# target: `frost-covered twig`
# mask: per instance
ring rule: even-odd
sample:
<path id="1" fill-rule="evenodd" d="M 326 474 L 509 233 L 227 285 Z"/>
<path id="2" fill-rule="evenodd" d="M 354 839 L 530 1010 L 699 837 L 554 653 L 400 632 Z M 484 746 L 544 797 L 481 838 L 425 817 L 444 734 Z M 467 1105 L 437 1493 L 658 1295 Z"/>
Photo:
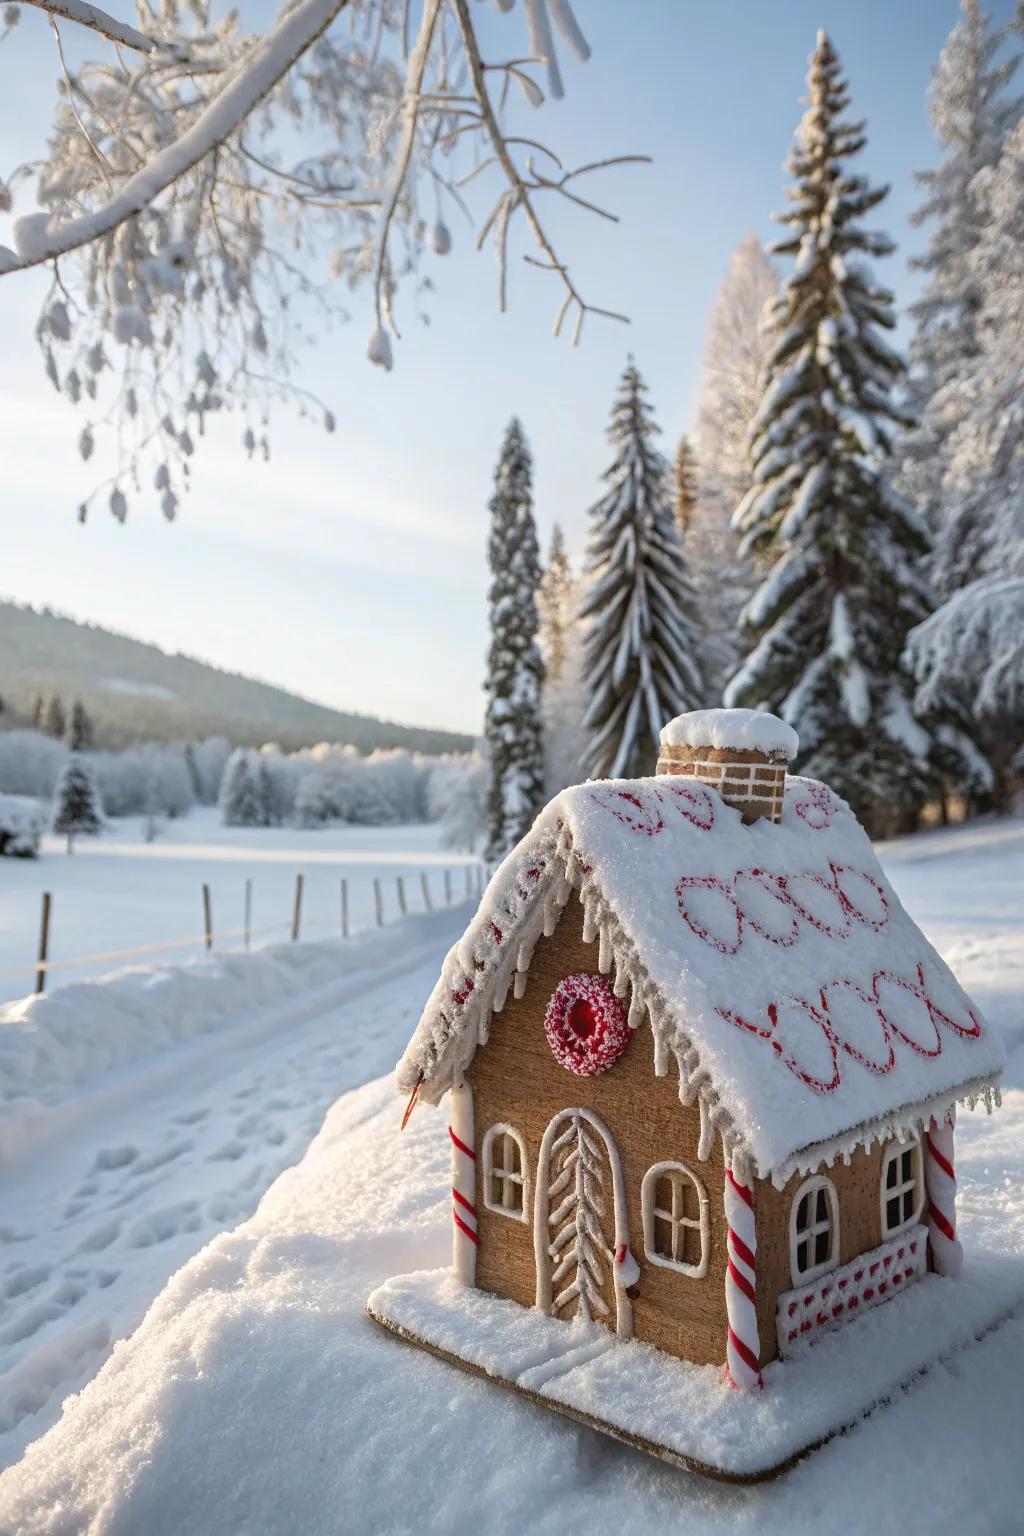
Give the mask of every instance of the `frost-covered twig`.
<path id="1" fill-rule="evenodd" d="M 68 253 L 107 234 L 151 204 L 158 195 L 188 172 L 245 122 L 297 60 L 326 29 L 350 0 L 301 0 L 294 9 L 286 13 L 272 32 L 255 47 L 244 68 L 235 73 L 193 125 L 126 183 L 105 204 L 82 215 L 56 224 L 46 214 L 32 215 L 19 221 L 15 229 L 18 257 L 0 264 L 0 275 L 24 269 Z"/>
<path id="2" fill-rule="evenodd" d="M 35 6 L 56 17 L 72 21 L 93 31 L 115 43 L 146 54 L 160 49 L 162 45 L 156 40 L 83 0 L 21 0 L 26 4 Z"/>

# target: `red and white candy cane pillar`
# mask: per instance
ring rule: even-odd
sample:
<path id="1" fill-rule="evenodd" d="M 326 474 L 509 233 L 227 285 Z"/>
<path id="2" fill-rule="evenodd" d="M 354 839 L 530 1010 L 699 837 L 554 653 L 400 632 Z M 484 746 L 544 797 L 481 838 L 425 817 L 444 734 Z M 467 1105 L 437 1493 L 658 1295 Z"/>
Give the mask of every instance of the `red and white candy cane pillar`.
<path id="1" fill-rule="evenodd" d="M 725 1179 L 725 1211 L 728 1228 L 727 1243 L 726 1299 L 727 1311 L 727 1373 L 732 1385 L 743 1390 L 754 1390 L 763 1387 L 759 1361 L 760 1350 L 756 1308 L 756 1238 L 752 1190 L 727 1165 Z"/>
<path id="2" fill-rule="evenodd" d="M 954 1134 L 955 1112 L 951 1110 L 946 1120 L 941 1123 L 932 1118 L 925 1137 L 925 1177 L 929 1239 L 935 1271 L 942 1275 L 957 1277 L 962 1273 L 963 1257 L 961 1245 L 956 1235 L 955 1201 L 956 1197 L 956 1181 L 954 1167 Z"/>
<path id="3" fill-rule="evenodd" d="M 478 1247 L 476 1199 L 476 1161 L 472 1089 L 464 1084 L 450 1089 L 450 1117 L 452 1210 L 453 1224 L 453 1268 L 455 1275 L 467 1285 L 475 1285 L 476 1256 Z"/>

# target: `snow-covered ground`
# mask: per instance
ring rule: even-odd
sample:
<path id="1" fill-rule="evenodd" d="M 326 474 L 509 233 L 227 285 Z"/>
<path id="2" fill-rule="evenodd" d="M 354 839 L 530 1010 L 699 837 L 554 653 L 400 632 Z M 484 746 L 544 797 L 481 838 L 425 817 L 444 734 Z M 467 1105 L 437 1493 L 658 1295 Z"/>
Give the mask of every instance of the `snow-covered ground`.
<path id="1" fill-rule="evenodd" d="M 5 1235 L 0 1314 L 0 1410 L 22 1415 L 7 1439 L 9 1456 L 54 1417 L 60 1393 L 88 1377 L 178 1262 L 193 1254 L 63 1417 L 0 1482 L 0 1530 L 158 1536 L 436 1530 L 643 1532 L 890 1533 L 911 1522 L 930 1531 L 998 1536 L 1021 1530 L 1024 1478 L 1018 1446 L 1024 1413 L 1024 1316 L 1020 1313 L 969 1349 L 952 1354 L 893 1403 L 774 1483 L 751 1489 L 723 1487 L 667 1468 L 398 1343 L 363 1317 L 364 1296 L 389 1273 L 444 1264 L 448 1253 L 448 1144 L 442 1115 L 421 1109 L 402 1136 L 391 1079 L 365 1080 L 396 1056 L 433 980 L 442 949 L 466 913 L 437 916 L 435 933 L 399 941 L 393 968 L 350 977 L 353 995 L 284 1028 L 270 1020 L 221 1037 L 172 1047 L 182 1071 L 60 1138 L 5 1180 Z M 1003 1109 L 994 1117 L 961 1114 L 958 1142 L 961 1228 L 969 1263 L 972 1244 L 1019 1261 L 1024 1285 L 1024 822 L 977 824 L 886 845 L 882 859 L 898 893 L 1005 1036 L 1009 1054 Z M 303 1160 L 276 1180 L 247 1222 L 261 1187 L 297 1155 L 331 1097 L 362 1081 L 339 1099 Z M 238 1219 L 243 1223 L 194 1252 L 209 1233 Z"/>
<path id="2" fill-rule="evenodd" d="M 103 975 L 103 965 L 64 968 L 64 961 L 182 940 L 190 942 L 163 955 L 174 963 L 202 953 L 202 884 L 210 884 L 213 924 L 217 932 L 239 931 L 243 927 L 245 880 L 253 880 L 252 926 L 261 931 L 258 944 L 288 936 L 297 872 L 304 874 L 302 933 L 309 938 L 324 937 L 340 931 L 340 877 L 347 878 L 351 927 L 365 927 L 374 921 L 372 877 L 380 877 L 385 920 L 398 916 L 397 876 L 404 877 L 409 910 L 423 909 L 420 873 L 426 871 L 431 899 L 438 906 L 445 900 L 445 868 L 449 869 L 452 894 L 457 900 L 466 892 L 466 864 L 477 862 L 440 848 L 437 824 L 378 827 L 337 826 L 318 829 L 224 827 L 213 808 L 197 807 L 184 818 L 164 822 L 156 842 L 146 843 L 140 817 L 112 820 L 102 837 L 78 839 L 69 858 L 62 838 L 46 837 L 39 861 L 0 860 L 0 1000 L 19 997 L 33 989 L 42 891 L 53 894 L 49 987 Z M 218 948 L 242 948 L 240 935 L 218 944 Z"/>
<path id="3" fill-rule="evenodd" d="M 252 1012 L 204 1017 L 203 985 L 183 994 L 174 974 L 149 977 L 201 1016 L 198 1032 L 176 1043 L 154 1026 L 149 1046 L 115 1069 L 86 1076 L 83 1085 L 57 1079 L 52 1103 L 0 1097 L 0 1464 L 7 1464 L 57 1417 L 63 1397 L 93 1375 L 116 1339 L 132 1331 L 168 1277 L 218 1231 L 248 1217 L 276 1176 L 302 1156 L 334 1098 L 392 1066 L 398 1038 L 415 1024 L 418 998 L 430 990 L 445 951 L 469 917 L 465 906 L 330 944 L 287 946 L 283 957 L 294 966 L 290 987 L 273 976 L 278 998 L 262 1008 L 252 1006 L 282 961 L 272 954 L 233 958 L 225 978 L 208 971 L 205 986 L 219 998 L 227 982 Z M 125 1015 L 122 980 L 95 987 L 66 989 L 84 1031 L 101 1028 L 95 994 L 108 993 L 109 1013 Z M 20 1148 L 18 1156 L 4 1156 L 5 1125 L 7 1146 Z M 239 973 L 256 972 L 256 985 Z"/>

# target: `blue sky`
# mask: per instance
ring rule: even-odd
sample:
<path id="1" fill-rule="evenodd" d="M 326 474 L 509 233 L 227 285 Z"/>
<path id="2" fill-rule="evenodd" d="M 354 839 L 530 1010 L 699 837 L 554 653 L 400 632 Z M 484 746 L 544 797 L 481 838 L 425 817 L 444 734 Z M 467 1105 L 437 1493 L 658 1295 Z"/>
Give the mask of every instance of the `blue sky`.
<path id="1" fill-rule="evenodd" d="M 593 320 L 578 350 L 549 337 L 556 301 L 550 276 L 514 266 L 509 314 L 497 313 L 494 258 L 474 253 L 472 233 L 453 210 L 454 253 L 429 267 L 436 287 L 428 330 L 401 307 L 405 335 L 390 376 L 363 361 L 370 320 L 367 294 L 351 297 L 352 323 L 323 338 L 303 364 L 301 380 L 329 400 L 339 423 L 333 436 L 279 414 L 270 465 L 250 463 L 236 446 L 241 426 L 232 420 L 206 441 L 196 464 L 196 488 L 173 527 L 140 502 L 123 528 L 100 511 L 80 529 L 73 508 L 90 485 L 74 449 L 82 420 L 47 385 L 31 339 L 39 279 L 11 277 L 0 283 L 0 448 L 4 527 L 0 595 L 58 609 L 289 687 L 330 704 L 422 724 L 478 730 L 486 633 L 486 507 L 496 453 L 509 415 L 520 415 L 535 454 L 537 515 L 543 544 L 557 519 L 577 555 L 608 452 L 604 431 L 616 380 L 630 349 L 648 379 L 668 452 L 692 415 L 708 309 L 733 248 L 750 228 L 769 239 L 786 184 L 783 165 L 800 112 L 807 61 L 819 25 L 827 26 L 847 68 L 856 112 L 869 122 L 863 170 L 893 187 L 874 220 L 897 239 L 901 250 L 878 268 L 905 305 L 919 284 L 906 262 L 924 238 L 908 221 L 917 200 L 912 174 L 936 159 L 925 105 L 930 72 L 958 10 L 953 0 L 576 0 L 594 55 L 586 66 L 565 63 L 566 99 L 521 118 L 569 163 L 624 152 L 650 153 L 654 165 L 613 170 L 591 189 L 623 218 L 617 227 L 582 215 L 554 220 L 561 253 L 588 299 L 630 314 L 630 327 Z M 29 10 L 1 50 L 0 172 L 43 147 L 52 95 L 35 87 L 53 73 L 44 15 Z M 479 8 L 494 51 L 523 52 L 523 19 Z M 242 2 L 243 24 L 256 26 L 268 8 Z M 989 5 L 998 20 L 1009 19 L 1011 0 Z"/>

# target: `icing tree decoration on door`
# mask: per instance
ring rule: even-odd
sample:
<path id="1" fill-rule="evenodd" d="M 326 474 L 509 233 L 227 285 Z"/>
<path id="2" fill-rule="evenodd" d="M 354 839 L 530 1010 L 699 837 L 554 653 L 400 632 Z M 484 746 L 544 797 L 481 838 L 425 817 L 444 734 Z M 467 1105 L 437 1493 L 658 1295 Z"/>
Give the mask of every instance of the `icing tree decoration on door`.
<path id="1" fill-rule="evenodd" d="M 548 1191 L 548 1254 L 552 1263 L 551 1286 L 555 1296 L 550 1309 L 556 1315 L 578 1298 L 578 1314 L 586 1321 L 606 1319 L 610 1310 L 604 1296 L 604 1283 L 614 1257 L 604 1236 L 603 1225 L 607 1207 L 602 1170 L 602 1148 L 580 1113 L 573 1113 L 551 1148 L 550 1165 L 552 1176 Z"/>
<path id="2" fill-rule="evenodd" d="M 551 997 L 544 1019 L 545 1032 L 556 1060 L 569 1071 L 580 1077 L 594 1076 L 610 1068 L 626 1049 L 631 1035 L 627 1013 L 608 980 L 601 975 L 575 974 L 564 978 Z"/>

